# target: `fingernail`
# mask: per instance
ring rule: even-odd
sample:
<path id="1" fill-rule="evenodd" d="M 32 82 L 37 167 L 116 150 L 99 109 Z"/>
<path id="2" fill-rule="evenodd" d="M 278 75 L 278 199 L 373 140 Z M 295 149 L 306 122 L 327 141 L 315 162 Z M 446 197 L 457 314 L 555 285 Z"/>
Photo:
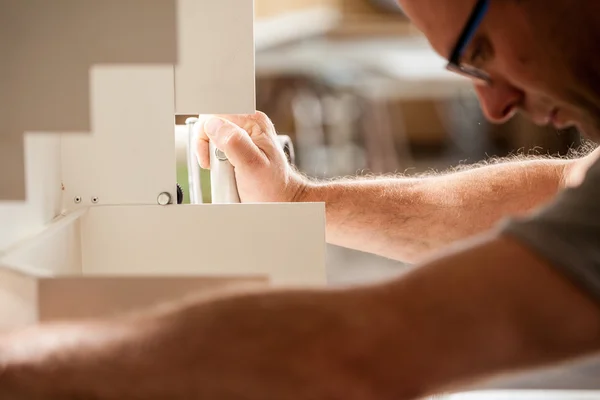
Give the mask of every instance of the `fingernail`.
<path id="1" fill-rule="evenodd" d="M 224 125 L 224 121 L 223 121 L 219 118 L 215 117 L 211 117 L 205 124 L 205 133 L 210 136 L 217 134 L 218 130 Z"/>

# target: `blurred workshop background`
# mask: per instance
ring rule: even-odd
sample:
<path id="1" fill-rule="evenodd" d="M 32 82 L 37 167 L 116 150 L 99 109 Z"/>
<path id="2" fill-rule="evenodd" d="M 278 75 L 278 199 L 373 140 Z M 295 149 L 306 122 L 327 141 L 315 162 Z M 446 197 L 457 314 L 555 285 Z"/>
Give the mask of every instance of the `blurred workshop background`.
<path id="1" fill-rule="evenodd" d="M 520 117 L 504 125 L 491 125 L 483 116 L 470 82 L 445 70 L 445 61 L 432 51 L 423 37 L 407 20 L 394 0 L 256 0 L 256 46 L 257 108 L 270 116 L 280 133 L 292 136 L 296 151 L 296 163 L 300 170 L 311 176 L 326 178 L 368 173 L 410 173 L 445 169 L 463 162 L 469 164 L 493 156 L 504 156 L 518 152 L 565 153 L 580 141 L 576 131 L 559 132 L 551 128 L 540 128 Z M 331 246 L 328 251 L 330 280 L 332 284 L 381 279 L 398 272 L 398 263 Z"/>
<path id="2" fill-rule="evenodd" d="M 309 176 L 325 178 L 363 174 L 415 173 L 431 170 L 439 171 L 461 164 L 470 164 L 492 157 L 503 157 L 518 153 L 533 154 L 566 154 L 571 148 L 579 146 L 581 140 L 577 132 L 538 127 L 520 117 L 500 126 L 486 122 L 469 82 L 445 70 L 445 61 L 433 53 L 421 34 L 407 20 L 393 0 L 255 0 L 256 20 L 256 66 L 257 108 L 271 117 L 279 133 L 289 135 L 294 142 L 297 167 Z M 401 274 L 407 266 L 383 258 L 333 246 L 328 247 L 328 274 L 331 285 L 371 282 Z M 571 370 L 561 368 L 512 380 L 491 383 L 493 387 L 529 388 L 600 388 L 596 373 L 598 369 L 593 364 Z M 205 202 L 210 201 L 207 170 L 203 172 Z M 187 170 L 183 161 L 178 182 L 185 186 Z M 182 126 L 181 148 L 185 148 L 185 130 Z M 179 160 L 186 160 L 183 149 Z"/>

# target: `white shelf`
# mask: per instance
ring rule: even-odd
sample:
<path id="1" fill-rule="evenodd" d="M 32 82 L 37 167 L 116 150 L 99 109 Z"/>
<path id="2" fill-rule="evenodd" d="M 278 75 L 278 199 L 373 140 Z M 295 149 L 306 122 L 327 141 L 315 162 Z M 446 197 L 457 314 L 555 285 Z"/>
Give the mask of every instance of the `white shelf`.
<path id="1" fill-rule="evenodd" d="M 94 317 L 145 305 L 165 299 L 184 296 L 195 288 L 203 288 L 216 280 L 228 282 L 243 281 L 267 283 L 273 286 L 323 287 L 326 283 L 325 254 L 325 209 L 322 203 L 288 204 L 276 204 L 95 206 L 70 213 L 52 223 L 41 233 L 14 246 L 0 256 L 0 327 L 16 326 L 56 318 L 73 318 Z"/>

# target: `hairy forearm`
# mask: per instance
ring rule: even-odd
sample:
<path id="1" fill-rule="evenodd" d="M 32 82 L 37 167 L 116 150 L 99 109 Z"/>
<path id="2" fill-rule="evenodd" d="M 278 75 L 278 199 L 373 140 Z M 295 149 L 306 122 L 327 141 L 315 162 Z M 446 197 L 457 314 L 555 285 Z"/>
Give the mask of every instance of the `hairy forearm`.
<path id="1" fill-rule="evenodd" d="M 62 322 L 38 325 L 3 333 L 0 337 L 0 398 L 15 400 L 74 400 L 91 398 L 101 400 L 145 398 L 157 398 L 148 396 L 146 378 L 155 383 L 157 376 L 153 376 L 165 363 L 164 354 L 150 354 L 161 334 L 161 317 L 156 312 L 152 318 L 124 318 L 96 321 Z M 161 383 L 166 383 L 168 370 L 164 369 Z M 154 394 L 159 396 L 164 393 L 157 390 Z"/>
<path id="2" fill-rule="evenodd" d="M 381 399 L 411 400 L 442 391 L 460 389 L 466 384 L 498 374 L 560 362 L 600 350 L 600 308 L 560 275 L 518 245 L 506 239 L 489 238 L 471 247 L 444 255 L 389 283 L 339 290 L 305 290 L 242 294 L 213 301 L 196 301 L 140 316 L 101 322 L 39 327 L 0 339 L 0 352 L 3 369 L 0 378 L 0 396 L 14 400 L 125 399 L 172 399 L 203 398 L 265 400 L 335 398 L 352 400 Z"/>
<path id="3" fill-rule="evenodd" d="M 162 310 L 148 310 L 143 315 L 95 322 L 81 322 L 39 326 L 0 337 L 0 398 L 15 400 L 69 400 L 93 398 L 99 400 L 143 399 L 160 399 L 181 400 L 193 398 L 228 400 L 232 399 L 265 400 L 341 398 L 351 400 L 367 399 L 362 391 L 361 370 L 345 370 L 359 360 L 371 333 L 364 319 L 373 303 L 365 296 L 346 291 L 310 290 L 287 291 L 239 294 L 215 299 L 193 299 L 183 302 L 177 302 Z"/>
<path id="4" fill-rule="evenodd" d="M 379 287 L 381 307 L 373 313 L 372 327 L 389 327 L 386 338 L 381 330 L 373 354 L 384 355 L 374 363 L 373 374 L 379 378 L 379 387 L 390 389 L 380 398 L 401 398 L 408 389 L 410 395 L 418 398 L 446 391 L 464 390 L 472 384 L 498 375 L 570 361 L 586 355 L 591 355 L 600 350 L 600 306 L 562 275 L 515 242 L 508 239 L 490 236 L 471 246 L 445 254 L 415 269 L 400 279 Z M 394 359 L 397 364 L 389 368 Z"/>
<path id="5" fill-rule="evenodd" d="M 314 183 L 307 189 L 304 201 L 326 201 L 327 223 L 327 240 L 331 243 L 404 261 L 417 262 L 432 251 L 452 242 L 486 231 L 502 218 L 511 215 L 522 214 L 551 199 L 562 187 L 565 167 L 573 164 L 571 160 L 541 160 L 516 161 L 484 166 L 458 172 L 433 176 L 412 178 L 408 177 L 372 179 L 341 180 L 328 183 Z"/>

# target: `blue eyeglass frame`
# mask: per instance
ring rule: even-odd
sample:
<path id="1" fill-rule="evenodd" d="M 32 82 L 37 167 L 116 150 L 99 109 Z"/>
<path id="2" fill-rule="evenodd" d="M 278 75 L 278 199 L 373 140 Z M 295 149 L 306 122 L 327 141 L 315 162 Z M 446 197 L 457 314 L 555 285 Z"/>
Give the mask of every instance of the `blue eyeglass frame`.
<path id="1" fill-rule="evenodd" d="M 451 71 L 462 75 L 480 82 L 487 83 L 491 82 L 488 74 L 471 66 L 465 65 L 461 65 L 461 59 L 464 53 L 478 29 L 489 8 L 490 0 L 478 0 L 473 9 L 452 51 L 446 68 Z"/>

